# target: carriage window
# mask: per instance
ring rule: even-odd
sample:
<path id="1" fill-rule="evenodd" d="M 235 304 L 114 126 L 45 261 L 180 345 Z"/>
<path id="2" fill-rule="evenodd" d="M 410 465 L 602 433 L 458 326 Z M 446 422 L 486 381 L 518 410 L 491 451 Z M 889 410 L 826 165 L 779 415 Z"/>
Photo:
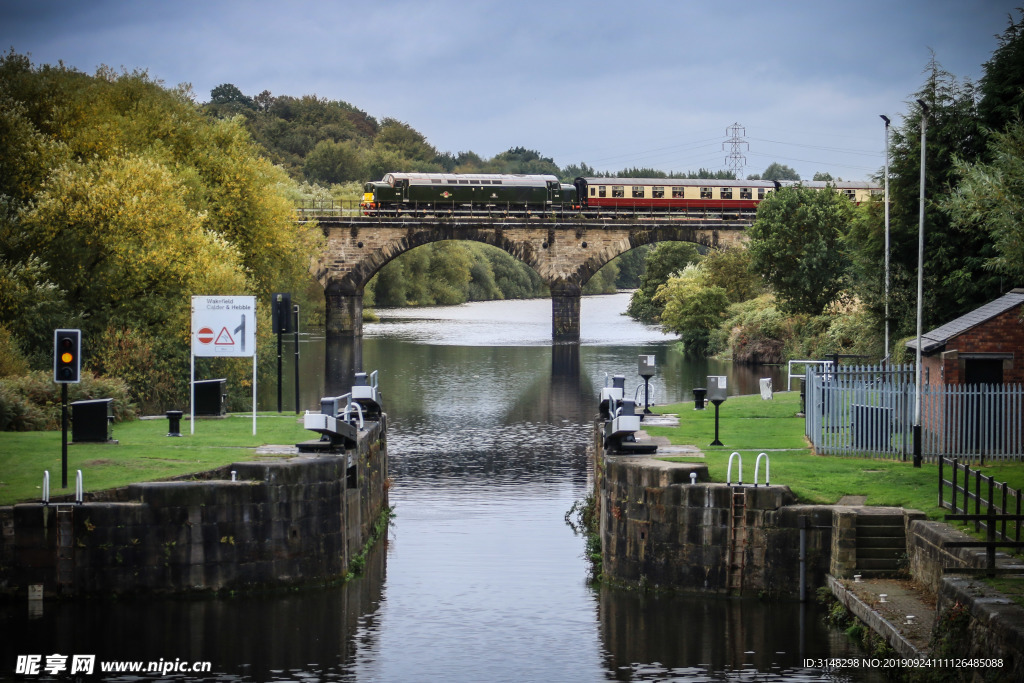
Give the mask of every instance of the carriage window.
<path id="1" fill-rule="evenodd" d="M 743 187 L 745 188 L 740 188 L 740 199 L 748 199 L 746 200 L 752 199 L 752 189 L 748 187 Z"/>
<path id="2" fill-rule="evenodd" d="M 458 180 L 452 179 L 450 179 L 446 181 L 449 184 L 454 184 L 452 185 L 458 184 Z"/>
<path id="3" fill-rule="evenodd" d="M 432 179 L 431 182 L 433 184 L 442 184 L 444 181 L 441 179 Z"/>
<path id="4" fill-rule="evenodd" d="M 672 186 L 672 198 L 683 198 L 684 196 L 685 188 L 680 186 Z"/>
<path id="5" fill-rule="evenodd" d="M 590 189 L 590 196 L 592 197 L 596 196 L 596 188 L 592 186 L 592 187 L 588 188 Z"/>
<path id="6" fill-rule="evenodd" d="M 851 201 L 855 201 L 856 197 L 855 196 L 855 190 L 851 189 L 845 189 L 841 192 L 847 196 L 847 198 L 851 200 Z"/>
<path id="7" fill-rule="evenodd" d="M 712 189 L 709 187 L 700 187 L 700 199 L 712 199 Z"/>
<path id="8" fill-rule="evenodd" d="M 598 196 L 604 198 L 602 197 L 606 197 L 606 186 L 599 186 L 598 189 Z"/>
<path id="9" fill-rule="evenodd" d="M 644 198 L 644 186 L 632 186 L 632 198 Z"/>
<path id="10" fill-rule="evenodd" d="M 459 180 L 459 183 L 462 184 L 469 184 L 472 182 L 468 180 Z"/>
<path id="11" fill-rule="evenodd" d="M 491 183 L 491 181 L 489 180 L 482 180 L 481 179 L 480 184 L 486 185 Z"/>
<path id="12" fill-rule="evenodd" d="M 624 186 L 612 186 L 612 198 L 624 198 Z"/>
<path id="13" fill-rule="evenodd" d="M 732 199 L 733 193 L 732 188 L 720 188 L 720 199 Z"/>
<path id="14" fill-rule="evenodd" d="M 766 192 L 766 188 L 758 188 L 758 200 L 763 200 L 765 197 Z"/>
<path id="15" fill-rule="evenodd" d="M 656 186 L 652 188 L 652 198 L 659 199 L 664 198 L 664 187 Z"/>
<path id="16" fill-rule="evenodd" d="M 500 185 L 504 183 L 503 182 L 502 180 L 494 180 L 493 179 L 492 184 L 496 185 Z"/>

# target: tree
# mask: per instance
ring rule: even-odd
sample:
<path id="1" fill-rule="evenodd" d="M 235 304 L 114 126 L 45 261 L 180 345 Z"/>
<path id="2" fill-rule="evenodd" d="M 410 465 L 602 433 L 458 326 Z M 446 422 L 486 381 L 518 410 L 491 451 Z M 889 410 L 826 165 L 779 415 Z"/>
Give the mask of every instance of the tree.
<path id="1" fill-rule="evenodd" d="M 835 180 L 831 174 L 827 172 L 822 172 L 820 171 L 815 173 L 812 179 L 814 181 L 818 181 L 831 182 Z"/>
<path id="2" fill-rule="evenodd" d="M 923 273 L 923 323 L 925 330 L 952 319 L 1001 293 L 1000 275 L 984 267 L 997 254 L 987 231 L 955 224 L 943 206 L 958 181 L 956 159 L 973 164 L 984 152 L 984 136 L 976 111 L 976 90 L 970 82 L 962 83 L 942 68 L 933 56 L 926 69 L 926 82 L 914 96 L 929 106 L 925 176 L 925 253 Z M 910 107 L 902 125 L 892 129 L 890 149 L 890 313 L 895 337 L 913 334 L 916 321 L 921 150 L 921 109 L 916 103 Z M 871 312 L 876 321 L 884 320 L 884 213 L 881 205 L 862 214 L 854 223 L 847 243 L 853 264 L 851 290 Z"/>
<path id="3" fill-rule="evenodd" d="M 750 269 L 752 259 L 750 250 L 744 246 L 735 246 L 727 248 L 710 250 L 700 263 L 708 284 L 721 287 L 726 293 L 730 303 L 738 303 L 758 296 L 764 292 L 764 281 Z"/>
<path id="4" fill-rule="evenodd" d="M 793 187 L 784 187 L 772 193 L 759 205 L 756 218 L 749 231 L 750 239 L 751 269 L 760 274 L 772 287 L 778 297 L 783 310 L 794 313 L 820 314 L 842 292 L 848 261 L 841 242 L 852 216 L 852 205 L 845 197 L 830 189 L 817 190 L 798 185 Z"/>
<path id="5" fill-rule="evenodd" d="M 956 167 L 962 178 L 956 190 L 945 201 L 944 206 L 957 224 L 968 230 L 986 231 L 993 241 L 995 254 L 989 257 L 986 264 L 990 269 L 1007 276 L 1015 283 L 1024 283 L 1024 223 L 1021 219 L 1024 214 L 1024 123 L 1017 122 L 1002 132 L 993 133 L 989 146 L 989 163 L 971 165 L 961 160 L 957 161 Z"/>
<path id="6" fill-rule="evenodd" d="M 659 287 L 666 283 L 671 275 L 681 271 L 687 266 L 698 261 L 701 257 L 695 244 L 684 242 L 665 242 L 657 245 L 646 254 L 644 274 L 640 277 L 640 286 L 633 294 L 626 312 L 629 316 L 641 321 L 651 323 L 659 320 L 664 304 L 655 300 L 655 295 Z"/>
<path id="7" fill-rule="evenodd" d="M 768 180 L 784 180 L 799 181 L 801 176 L 792 168 L 786 165 L 780 164 L 777 162 L 772 162 L 761 175 L 759 179 Z"/>
<path id="8" fill-rule="evenodd" d="M 983 66 L 984 72 L 979 84 L 981 99 L 978 105 L 978 111 L 982 124 L 995 131 L 1001 130 L 1008 124 L 1024 116 L 1024 9 L 1017 8 L 1022 18 L 1015 22 L 1011 16 L 1008 27 L 998 39 L 999 43 L 992 56 Z"/>
<path id="9" fill-rule="evenodd" d="M 690 264 L 679 273 L 671 277 L 655 292 L 654 301 L 662 305 L 661 324 L 663 329 L 678 335 L 688 353 L 702 354 L 706 352 L 710 336 L 723 320 L 729 305 L 728 296 L 723 288 L 710 284 L 701 266 L 697 264 Z"/>

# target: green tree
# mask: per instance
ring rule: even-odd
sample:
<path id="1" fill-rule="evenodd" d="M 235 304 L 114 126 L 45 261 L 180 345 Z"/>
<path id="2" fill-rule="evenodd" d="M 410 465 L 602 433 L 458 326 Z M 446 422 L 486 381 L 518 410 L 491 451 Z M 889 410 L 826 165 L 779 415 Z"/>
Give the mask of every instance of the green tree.
<path id="1" fill-rule="evenodd" d="M 1010 16 L 1008 28 L 998 38 L 998 45 L 989 61 L 983 65 L 984 73 L 979 84 L 981 98 L 978 105 L 978 111 L 982 124 L 995 131 L 1002 130 L 1007 124 L 1021 119 L 1024 114 L 1024 9 L 1018 8 L 1019 17 L 1016 22 Z"/>
<path id="2" fill-rule="evenodd" d="M 925 176 L 925 228 L 923 324 L 926 329 L 946 322 L 977 306 L 978 302 L 992 299 L 1001 292 L 1000 274 L 984 268 L 996 255 L 989 232 L 955 224 L 944 207 L 949 194 L 958 181 L 956 159 L 969 164 L 979 159 L 984 149 L 984 139 L 976 111 L 976 91 L 972 83 L 962 83 L 943 69 L 933 57 L 926 70 L 926 82 L 914 96 L 929 106 Z M 890 310 L 893 338 L 913 334 L 916 321 L 921 150 L 921 108 L 916 104 L 911 107 L 901 126 L 892 129 L 890 149 Z M 884 212 L 880 205 L 857 217 L 846 244 L 853 264 L 851 290 L 880 324 L 884 317 Z"/>
<path id="3" fill-rule="evenodd" d="M 784 187 L 772 193 L 759 205 L 755 221 L 749 230 L 750 240 L 751 269 L 761 275 L 778 296 L 781 308 L 789 312 L 817 315 L 836 299 L 843 288 L 848 261 L 842 246 L 842 238 L 852 218 L 852 204 L 839 193 L 812 189 L 799 185 L 792 187 Z"/>
<path id="4" fill-rule="evenodd" d="M 632 295 L 627 311 L 627 315 L 643 322 L 658 322 L 664 305 L 662 301 L 655 301 L 655 295 L 659 287 L 665 284 L 673 274 L 681 271 L 687 266 L 696 262 L 701 258 L 696 245 L 688 242 L 665 242 L 657 245 L 649 251 L 645 260 L 645 270 L 640 279 L 640 286 Z"/>
<path id="5" fill-rule="evenodd" d="M 777 162 L 772 162 L 760 176 L 760 179 L 767 180 L 780 180 L 799 181 L 801 176 L 792 168 L 787 165 L 781 164 Z"/>
<path id="6" fill-rule="evenodd" d="M 970 164 L 958 159 L 956 166 L 962 178 L 956 190 L 946 199 L 944 206 L 957 224 L 965 229 L 987 232 L 991 237 L 995 253 L 986 261 L 986 266 L 1016 283 L 1024 283 L 1024 215 L 1024 123 L 1018 122 L 1011 125 L 1003 132 L 993 134 L 989 146 L 988 163 Z"/>
<path id="7" fill-rule="evenodd" d="M 710 335 L 722 322 L 729 305 L 728 295 L 724 289 L 708 282 L 706 274 L 699 264 L 690 264 L 679 273 L 671 277 L 655 292 L 654 301 L 663 307 L 660 319 L 662 328 L 679 336 L 684 348 L 688 353 L 703 354 L 707 351 Z"/>
<path id="8" fill-rule="evenodd" d="M 757 297 L 764 292 L 764 282 L 751 268 L 752 256 L 750 250 L 741 245 L 722 249 L 710 250 L 700 263 L 708 284 L 721 287 L 726 293 L 730 303 L 736 303 Z"/>

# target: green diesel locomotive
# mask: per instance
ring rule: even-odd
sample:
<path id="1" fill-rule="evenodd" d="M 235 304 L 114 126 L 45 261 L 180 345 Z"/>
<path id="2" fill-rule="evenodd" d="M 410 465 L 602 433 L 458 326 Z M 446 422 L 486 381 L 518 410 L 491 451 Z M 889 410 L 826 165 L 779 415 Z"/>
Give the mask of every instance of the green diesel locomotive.
<path id="1" fill-rule="evenodd" d="M 368 215 L 377 215 L 459 213 L 480 211 L 514 213 L 537 211 L 569 211 L 579 209 L 575 185 L 562 183 L 553 175 L 419 173 L 387 173 L 381 181 L 366 183 L 361 208 Z"/>

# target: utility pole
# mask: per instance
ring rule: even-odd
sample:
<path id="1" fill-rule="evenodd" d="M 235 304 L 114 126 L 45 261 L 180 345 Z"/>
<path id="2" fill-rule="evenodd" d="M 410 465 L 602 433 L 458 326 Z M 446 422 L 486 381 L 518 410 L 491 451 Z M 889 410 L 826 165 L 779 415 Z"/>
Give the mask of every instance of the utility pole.
<path id="1" fill-rule="evenodd" d="M 745 127 L 738 123 L 734 123 L 726 129 L 727 140 L 722 144 L 725 151 L 725 146 L 729 145 L 729 153 L 725 158 L 725 165 L 734 172 L 736 179 L 743 179 L 743 170 L 746 164 L 746 159 L 743 153 L 744 148 L 749 152 L 749 144 L 745 139 Z"/>

